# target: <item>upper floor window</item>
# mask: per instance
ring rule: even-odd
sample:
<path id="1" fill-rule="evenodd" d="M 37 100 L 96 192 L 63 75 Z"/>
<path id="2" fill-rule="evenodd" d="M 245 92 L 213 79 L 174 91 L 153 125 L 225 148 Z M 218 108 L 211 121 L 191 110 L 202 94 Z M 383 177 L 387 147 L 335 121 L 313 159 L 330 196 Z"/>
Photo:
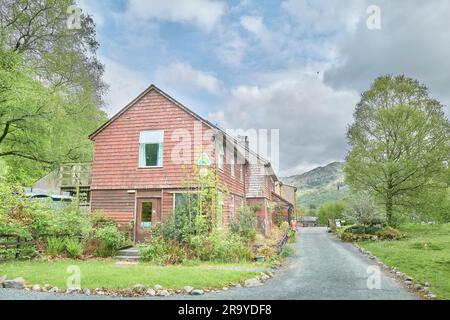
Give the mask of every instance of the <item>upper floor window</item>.
<path id="1" fill-rule="evenodd" d="M 217 158 L 217 167 L 222 170 L 224 169 L 224 149 L 223 140 L 221 136 L 218 140 L 217 138 L 217 152 L 216 150 Z"/>
<path id="2" fill-rule="evenodd" d="M 163 167 L 163 150 L 164 130 L 154 130 L 152 131 L 142 131 L 140 134 L 140 148 L 139 165 L 141 168 L 156 167 Z"/>

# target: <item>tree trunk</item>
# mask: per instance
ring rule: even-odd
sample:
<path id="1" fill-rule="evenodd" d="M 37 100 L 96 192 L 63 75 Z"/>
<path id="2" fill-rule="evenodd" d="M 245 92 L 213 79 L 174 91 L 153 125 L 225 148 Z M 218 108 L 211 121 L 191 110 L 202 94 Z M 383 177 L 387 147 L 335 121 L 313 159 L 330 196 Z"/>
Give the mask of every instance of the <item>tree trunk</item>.
<path id="1" fill-rule="evenodd" d="M 390 226 L 392 223 L 393 200 L 391 195 L 388 195 L 386 201 L 386 221 L 388 226 Z"/>

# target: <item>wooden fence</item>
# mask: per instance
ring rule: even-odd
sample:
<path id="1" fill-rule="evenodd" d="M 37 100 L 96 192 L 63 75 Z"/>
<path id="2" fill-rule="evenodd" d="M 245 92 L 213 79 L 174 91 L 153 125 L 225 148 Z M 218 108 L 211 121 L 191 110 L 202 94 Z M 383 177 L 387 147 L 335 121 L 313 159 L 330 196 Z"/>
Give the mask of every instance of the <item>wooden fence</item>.
<path id="1" fill-rule="evenodd" d="M 31 249 L 30 246 L 36 246 L 39 240 L 44 240 L 50 237 L 65 238 L 70 237 L 74 237 L 80 239 L 83 237 L 79 236 L 74 236 L 66 234 L 67 235 L 41 235 L 35 238 L 27 238 L 16 235 L 5 234 L 1 235 L 0 233 L 0 250 L 6 250 L 14 250 L 15 251 L 14 255 L 16 260 L 20 258 L 24 254 L 31 254 L 36 252 L 36 248 Z M 2 255 L 1 251 L 0 252 L 0 260 L 2 260 Z"/>

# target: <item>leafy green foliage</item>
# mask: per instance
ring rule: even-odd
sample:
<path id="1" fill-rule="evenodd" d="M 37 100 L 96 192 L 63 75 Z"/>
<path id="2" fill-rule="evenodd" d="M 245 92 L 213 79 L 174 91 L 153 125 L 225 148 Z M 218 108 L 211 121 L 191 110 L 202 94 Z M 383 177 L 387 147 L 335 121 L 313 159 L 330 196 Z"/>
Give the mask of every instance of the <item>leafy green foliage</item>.
<path id="1" fill-rule="evenodd" d="M 83 243 L 78 240 L 79 239 L 73 238 L 66 238 L 64 242 L 64 244 L 65 250 L 70 258 L 79 258 L 82 256 L 83 252 Z"/>
<path id="2" fill-rule="evenodd" d="M 334 221 L 337 219 L 342 219 L 343 217 L 343 213 L 345 209 L 345 204 L 341 202 L 335 202 L 333 203 L 326 203 L 321 205 L 317 211 L 317 216 L 319 219 L 319 224 L 323 225 L 327 225 L 328 219 L 332 219 L 330 220 Z"/>
<path id="3" fill-rule="evenodd" d="M 360 192 L 353 195 L 350 199 L 347 207 L 343 213 L 344 217 L 350 221 L 359 224 L 363 226 L 369 226 L 373 224 L 374 220 L 378 220 L 379 216 L 376 205 L 373 199 L 369 193 L 365 192 Z"/>
<path id="4" fill-rule="evenodd" d="M 54 257 L 56 257 L 62 255 L 65 251 L 65 241 L 63 238 L 59 237 L 50 237 L 47 239 L 46 250 L 48 255 Z"/>
<path id="5" fill-rule="evenodd" d="M 239 235 L 243 238 L 250 241 L 254 240 L 256 236 L 257 232 L 257 221 L 256 212 L 260 210 L 260 206 L 245 206 L 240 208 L 238 214 L 237 222 L 230 222 L 230 228 L 232 232 Z"/>
<path id="6" fill-rule="evenodd" d="M 446 193 L 449 185 L 448 172 L 450 149 L 450 122 L 445 118 L 442 105 L 428 96 L 428 89 L 417 81 L 403 76 L 386 76 L 376 79 L 370 90 L 364 92 L 354 114 L 355 122 L 349 129 L 347 134 L 352 149 L 348 156 L 345 168 L 346 180 L 353 190 L 368 190 L 385 208 L 385 216 L 388 224 L 392 224 L 395 210 L 405 210 L 411 217 L 418 208 L 427 209 L 422 195 L 432 193 Z"/>
<path id="7" fill-rule="evenodd" d="M 94 254 L 101 257 L 107 257 L 116 256 L 117 250 L 126 245 L 127 241 L 124 233 L 120 232 L 115 225 L 108 225 L 94 230 L 90 240 L 98 244 Z"/>

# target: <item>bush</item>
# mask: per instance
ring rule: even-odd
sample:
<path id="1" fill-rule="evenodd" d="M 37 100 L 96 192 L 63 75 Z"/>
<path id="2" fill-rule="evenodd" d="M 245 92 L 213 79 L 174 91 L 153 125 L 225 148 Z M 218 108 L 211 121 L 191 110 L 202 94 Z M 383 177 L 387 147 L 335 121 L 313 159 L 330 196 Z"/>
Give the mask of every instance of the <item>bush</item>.
<path id="1" fill-rule="evenodd" d="M 158 264 L 164 265 L 169 264 L 177 264 L 182 263 L 187 260 L 188 256 L 185 250 L 185 248 L 178 243 L 170 241 L 165 240 L 159 236 L 152 236 L 145 245 L 139 248 L 140 255 L 141 261 L 152 262 Z"/>
<path id="2" fill-rule="evenodd" d="M 126 245 L 127 241 L 124 233 L 118 230 L 116 225 L 108 225 L 94 230 L 92 237 L 91 236 L 89 247 L 94 248 L 93 254 L 100 257 L 107 257 L 116 256 L 117 250 Z"/>
<path id="3" fill-rule="evenodd" d="M 90 214 L 82 211 L 76 206 L 76 201 L 74 203 L 54 214 L 54 221 L 53 234 L 57 235 L 66 236 L 80 236 L 84 239 L 88 238 L 89 234 L 92 232 L 92 223 Z"/>
<path id="4" fill-rule="evenodd" d="M 70 258 L 79 258 L 82 256 L 83 252 L 83 245 L 78 239 L 74 238 L 66 238 L 65 242 L 64 240 L 65 250 Z"/>
<path id="5" fill-rule="evenodd" d="M 46 250 L 48 255 L 52 257 L 54 257 L 61 256 L 65 251 L 65 240 L 57 237 L 51 237 L 47 239 L 47 243 Z"/>
<path id="6" fill-rule="evenodd" d="M 377 232 L 378 237 L 382 239 L 393 240 L 397 240 L 403 238 L 403 236 L 400 231 L 394 228 L 390 227 L 387 227 Z"/>
<path id="7" fill-rule="evenodd" d="M 285 245 L 282 249 L 281 254 L 280 252 L 281 257 L 286 258 L 293 255 L 294 253 L 294 252 L 293 248 L 287 245 Z"/>
<path id="8" fill-rule="evenodd" d="M 256 212 L 260 210 L 260 206 L 243 206 L 239 211 L 238 218 L 236 223 L 232 222 L 230 225 L 231 232 L 237 234 L 246 240 L 251 241 L 255 239 L 257 232 L 257 221 Z"/>

